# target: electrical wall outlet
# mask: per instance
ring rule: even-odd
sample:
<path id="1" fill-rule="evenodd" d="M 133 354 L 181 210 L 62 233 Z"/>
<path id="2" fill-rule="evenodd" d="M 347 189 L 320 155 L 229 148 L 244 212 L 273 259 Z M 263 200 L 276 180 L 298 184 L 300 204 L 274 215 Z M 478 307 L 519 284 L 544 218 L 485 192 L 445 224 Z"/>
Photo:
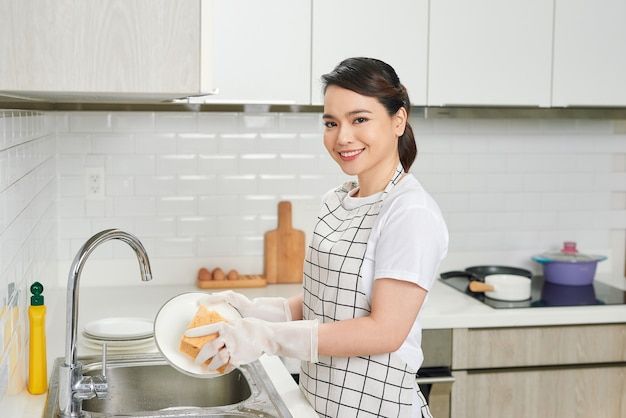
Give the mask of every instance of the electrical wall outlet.
<path id="1" fill-rule="evenodd" d="M 99 200 L 104 199 L 105 195 L 104 184 L 104 168 L 100 167 L 89 167 L 85 169 L 85 195 L 86 199 L 91 200 Z"/>

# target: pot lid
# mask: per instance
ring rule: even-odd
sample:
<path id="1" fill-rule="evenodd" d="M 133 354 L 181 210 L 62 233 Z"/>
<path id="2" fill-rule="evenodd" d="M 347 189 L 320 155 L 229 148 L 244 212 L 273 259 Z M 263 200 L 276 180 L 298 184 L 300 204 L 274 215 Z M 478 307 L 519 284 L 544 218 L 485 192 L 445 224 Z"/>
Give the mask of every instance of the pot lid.
<path id="1" fill-rule="evenodd" d="M 580 262 L 599 262 L 607 259 L 606 256 L 579 253 L 576 247 L 576 242 L 570 241 L 564 242 L 563 247 L 560 251 L 546 252 L 532 257 L 533 260 L 540 263 L 559 262 L 569 262 L 573 263 Z"/>

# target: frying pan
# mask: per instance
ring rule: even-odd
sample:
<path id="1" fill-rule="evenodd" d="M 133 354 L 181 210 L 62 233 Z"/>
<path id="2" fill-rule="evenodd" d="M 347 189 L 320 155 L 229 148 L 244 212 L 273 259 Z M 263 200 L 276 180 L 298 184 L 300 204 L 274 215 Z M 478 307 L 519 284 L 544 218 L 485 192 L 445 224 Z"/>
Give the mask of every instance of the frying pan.
<path id="1" fill-rule="evenodd" d="M 469 292 L 478 293 L 483 292 L 486 297 L 493 299 L 505 301 L 520 301 L 530 299 L 531 295 L 531 281 L 532 273 L 527 270 L 514 267 L 502 266 L 476 266 L 469 267 L 464 271 L 454 271 L 446 272 L 441 274 L 442 279 L 453 277 L 465 277 L 469 279 L 468 288 Z"/>

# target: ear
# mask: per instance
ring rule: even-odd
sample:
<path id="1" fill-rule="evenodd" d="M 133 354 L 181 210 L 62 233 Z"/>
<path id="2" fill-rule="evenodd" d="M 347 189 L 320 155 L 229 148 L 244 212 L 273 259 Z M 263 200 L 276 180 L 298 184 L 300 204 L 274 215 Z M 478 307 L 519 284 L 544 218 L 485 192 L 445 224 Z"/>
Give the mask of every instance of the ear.
<path id="1" fill-rule="evenodd" d="M 399 137 L 404 134 L 408 116 L 405 108 L 401 107 L 392 118 L 392 122 L 395 135 Z"/>

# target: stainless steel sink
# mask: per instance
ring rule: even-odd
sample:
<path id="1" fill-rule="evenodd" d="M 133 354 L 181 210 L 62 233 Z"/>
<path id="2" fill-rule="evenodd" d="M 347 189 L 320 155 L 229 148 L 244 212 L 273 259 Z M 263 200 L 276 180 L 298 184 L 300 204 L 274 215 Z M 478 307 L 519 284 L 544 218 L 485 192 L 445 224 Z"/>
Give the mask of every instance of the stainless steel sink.
<path id="1" fill-rule="evenodd" d="M 245 417 L 268 418 L 283 418 L 292 417 L 282 400 L 271 383 L 260 362 L 251 363 L 222 376 L 209 379 L 200 379 L 185 375 L 168 365 L 159 354 L 146 354 L 144 355 L 121 355 L 109 357 L 106 368 L 109 391 L 108 398 L 84 400 L 82 405 L 85 417 L 101 418 L 106 417 L 183 417 L 240 418 Z M 55 361 L 43 418 L 52 418 L 58 415 L 58 396 L 59 392 L 58 369 L 65 361 L 62 357 Z M 99 357 L 88 357 L 79 359 L 83 365 L 84 375 L 101 375 L 101 363 Z"/>

